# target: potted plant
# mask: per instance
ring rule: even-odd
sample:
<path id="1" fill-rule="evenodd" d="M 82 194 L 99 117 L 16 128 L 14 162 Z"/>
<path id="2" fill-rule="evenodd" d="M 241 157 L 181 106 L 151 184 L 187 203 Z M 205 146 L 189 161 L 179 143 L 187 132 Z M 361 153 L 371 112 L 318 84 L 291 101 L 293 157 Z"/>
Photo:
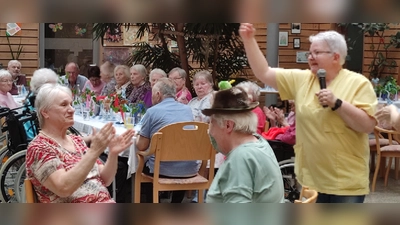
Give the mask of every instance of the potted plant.
<path id="1" fill-rule="evenodd" d="M 396 79 L 391 76 L 389 76 L 382 79 L 381 79 L 375 87 L 375 91 L 377 95 L 377 96 L 380 100 L 397 101 L 398 99 L 398 92 L 400 91 L 400 87 L 397 83 Z"/>

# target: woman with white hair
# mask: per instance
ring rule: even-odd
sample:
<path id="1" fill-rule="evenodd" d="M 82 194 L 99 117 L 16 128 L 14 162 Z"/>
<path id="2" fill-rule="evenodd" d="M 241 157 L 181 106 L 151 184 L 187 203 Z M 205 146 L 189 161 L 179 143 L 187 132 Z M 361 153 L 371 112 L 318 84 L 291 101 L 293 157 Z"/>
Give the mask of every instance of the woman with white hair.
<path id="1" fill-rule="evenodd" d="M 176 100 L 184 104 L 188 104 L 188 103 L 192 98 L 192 96 L 190 92 L 186 86 L 185 87 L 187 76 L 186 72 L 184 69 L 177 67 L 175 68 L 173 68 L 168 74 L 168 78 L 172 79 L 173 80 L 175 84 L 177 89 Z"/>
<path id="2" fill-rule="evenodd" d="M 167 76 L 167 75 L 164 70 L 163 70 L 159 68 L 156 68 L 152 70 L 151 71 L 149 75 L 149 77 L 151 86 L 152 88 L 159 79 L 164 77 L 165 79 Z"/>
<path id="3" fill-rule="evenodd" d="M 309 70 L 275 68 L 270 66 L 255 39 L 255 29 L 252 24 L 242 23 L 239 29 L 249 63 L 256 77 L 269 86 L 279 91 L 282 100 L 295 100 L 296 122 L 296 144 L 294 148 L 296 153 L 295 168 L 296 177 L 300 184 L 318 191 L 317 203 L 362 203 L 369 192 L 369 164 L 370 152 L 368 140 L 368 134 L 372 132 L 377 122 L 374 116 L 377 104 L 377 99 L 371 83 L 365 76 L 343 68 L 347 54 L 347 45 L 344 36 L 335 31 L 324 31 L 309 37 L 310 47 L 307 53 Z M 323 77 L 327 88 L 321 89 L 319 77 Z"/>
<path id="4" fill-rule="evenodd" d="M 80 136 L 71 135 L 67 135 L 68 128 L 74 124 L 74 109 L 72 106 L 72 94 L 69 88 L 56 84 L 45 84 L 40 88 L 36 98 L 35 105 L 37 109 L 39 122 L 41 129 L 40 133 L 29 144 L 26 157 L 26 170 L 27 176 L 31 181 L 40 202 L 49 203 L 79 203 L 114 202 L 111 198 L 106 187 L 110 185 L 114 179 L 117 167 L 117 162 L 118 154 L 126 149 L 132 144 L 133 130 L 129 130 L 118 136 L 115 135 L 115 129 L 111 123 L 106 124 L 100 131 L 93 135 L 90 148 L 88 148 Z M 99 159 L 99 155 L 108 147 L 109 151 L 109 157 L 104 165 Z"/>
<path id="5" fill-rule="evenodd" d="M 193 78 L 193 86 L 195 91 L 197 95 L 197 97 L 192 98 L 188 105 L 191 107 L 195 122 L 196 121 L 209 123 L 209 118 L 202 113 L 201 110 L 205 108 L 207 108 L 211 106 L 212 95 L 213 91 L 213 86 L 214 84 L 211 73 L 208 71 L 204 70 L 196 73 Z"/>
<path id="6" fill-rule="evenodd" d="M 108 61 L 105 61 L 100 67 L 100 75 L 101 79 L 105 84 L 101 93 L 102 96 L 107 96 L 115 92 L 116 80 L 115 82 L 114 72 L 115 66 L 112 62 Z"/>
<path id="7" fill-rule="evenodd" d="M 129 67 L 125 65 L 117 65 L 114 70 L 114 76 L 116 81 L 115 92 L 117 95 L 122 94 L 123 89 L 125 92 L 125 96 L 129 96 L 131 93 L 133 89 L 133 86 L 131 82 L 130 81 L 130 76 Z"/>
<path id="8" fill-rule="evenodd" d="M 36 96 L 39 91 L 40 87 L 47 83 L 57 84 L 59 76 L 52 70 L 47 68 L 42 68 L 40 69 L 39 69 L 34 72 L 30 82 L 30 92 L 29 92 L 26 100 L 25 101 L 25 107 L 28 107 L 31 111 L 35 110 L 34 104 L 36 97 Z M 35 129 L 35 127 L 32 122 L 29 121 L 23 124 L 26 131 L 27 137 L 30 140 L 32 140 L 37 132 Z"/>
<path id="9" fill-rule="evenodd" d="M 144 102 L 145 106 L 148 108 L 152 106 L 151 97 L 151 85 L 147 80 L 147 71 L 144 65 L 140 64 L 134 64 L 130 69 L 130 75 L 131 83 L 133 87 L 133 89 L 129 96 L 127 94 L 127 98 L 131 104 L 132 103 Z"/>
<path id="10" fill-rule="evenodd" d="M 244 81 L 235 86 L 243 88 L 246 92 L 248 96 L 250 102 L 259 102 L 260 91 L 260 87 L 256 84 L 254 82 L 248 81 Z M 261 135 L 264 131 L 266 120 L 266 116 L 263 111 L 258 105 L 257 107 L 252 110 L 252 112 L 256 114 L 258 119 L 257 128 L 257 133 Z"/>
<path id="11" fill-rule="evenodd" d="M 18 108 L 16 107 L 22 106 L 16 102 L 15 101 L 12 96 L 9 92 L 11 90 L 13 82 L 12 77 L 9 71 L 2 69 L 0 71 L 0 106 L 3 107 L 7 107 L 11 109 Z"/>

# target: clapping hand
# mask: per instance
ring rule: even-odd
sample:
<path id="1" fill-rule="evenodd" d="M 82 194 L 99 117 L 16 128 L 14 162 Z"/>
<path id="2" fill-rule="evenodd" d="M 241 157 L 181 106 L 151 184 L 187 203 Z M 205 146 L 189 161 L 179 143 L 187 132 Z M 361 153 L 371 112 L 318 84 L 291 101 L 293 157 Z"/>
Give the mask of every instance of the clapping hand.
<path id="1" fill-rule="evenodd" d="M 90 151 L 91 150 L 95 151 L 99 156 L 103 151 L 104 153 L 105 148 L 109 145 L 110 141 L 114 138 L 115 134 L 115 128 L 114 128 L 112 123 L 107 123 L 98 133 L 92 134 Z"/>
<path id="2" fill-rule="evenodd" d="M 265 106 L 264 105 L 263 110 L 267 118 L 271 120 L 276 121 L 277 117 L 276 113 L 274 111 L 272 107 L 272 110 L 269 108 Z"/>
<path id="3" fill-rule="evenodd" d="M 126 149 L 131 145 L 133 144 L 132 138 L 135 134 L 135 131 L 132 129 L 128 129 L 130 130 L 125 131 L 122 135 L 116 136 L 115 135 L 108 145 L 109 149 L 109 153 L 111 154 L 115 154 L 117 155 L 122 152 Z"/>

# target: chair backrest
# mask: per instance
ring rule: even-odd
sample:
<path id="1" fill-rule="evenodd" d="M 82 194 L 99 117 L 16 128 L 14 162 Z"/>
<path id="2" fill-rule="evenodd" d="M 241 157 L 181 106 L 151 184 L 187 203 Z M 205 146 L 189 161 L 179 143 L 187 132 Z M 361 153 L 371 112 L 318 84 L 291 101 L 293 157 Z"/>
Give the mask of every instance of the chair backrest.
<path id="1" fill-rule="evenodd" d="M 24 186 L 26 199 L 26 203 L 34 203 L 38 202 L 37 199 L 37 197 L 35 191 L 31 182 L 29 179 L 25 179 L 24 182 Z"/>
<path id="2" fill-rule="evenodd" d="M 315 203 L 316 201 L 318 196 L 318 192 L 314 190 L 309 189 L 309 187 L 303 186 L 300 195 L 299 200 L 295 200 L 295 203 Z M 302 199 L 305 198 L 304 200 Z"/>
<path id="3" fill-rule="evenodd" d="M 208 135 L 208 129 L 209 125 L 207 123 L 197 122 L 181 122 L 165 126 L 153 135 L 151 142 L 156 141 L 156 155 L 159 157 L 160 161 L 171 161 L 194 160 L 206 160 L 211 159 L 213 154 L 215 154 Z M 162 152 L 161 149 L 167 149 Z"/>
<path id="4" fill-rule="evenodd" d="M 375 126 L 374 131 L 375 138 L 376 142 L 376 147 L 377 153 L 379 156 L 381 152 L 380 148 L 383 146 L 380 146 L 380 139 L 384 138 L 382 134 L 386 134 L 387 136 L 388 141 L 388 145 L 392 145 L 394 144 L 393 141 L 395 141 L 398 143 L 400 143 L 400 139 L 399 138 L 400 132 L 395 130 L 389 130 L 382 128 L 378 126 Z"/>

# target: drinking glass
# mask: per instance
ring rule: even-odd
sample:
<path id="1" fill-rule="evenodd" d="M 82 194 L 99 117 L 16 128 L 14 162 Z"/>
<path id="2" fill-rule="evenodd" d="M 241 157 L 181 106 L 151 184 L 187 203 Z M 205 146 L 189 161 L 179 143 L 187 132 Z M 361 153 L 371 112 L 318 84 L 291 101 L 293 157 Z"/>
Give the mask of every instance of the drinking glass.
<path id="1" fill-rule="evenodd" d="M 126 129 L 133 129 L 134 127 L 135 118 L 130 114 L 127 114 L 125 117 L 124 125 Z"/>

